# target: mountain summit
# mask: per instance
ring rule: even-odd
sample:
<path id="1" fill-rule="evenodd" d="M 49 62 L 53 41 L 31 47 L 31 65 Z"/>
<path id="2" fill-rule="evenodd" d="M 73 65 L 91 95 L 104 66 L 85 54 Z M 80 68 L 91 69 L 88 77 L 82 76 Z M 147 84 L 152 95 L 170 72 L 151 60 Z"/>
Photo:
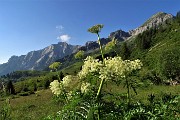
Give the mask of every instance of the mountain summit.
<path id="1" fill-rule="evenodd" d="M 130 30 L 129 33 L 130 34 L 133 36 L 135 35 L 139 35 L 138 34 L 143 32 L 153 27 L 156 27 L 164 22 L 168 19 L 173 18 L 173 15 L 171 14 L 166 13 L 162 12 L 158 12 L 158 13 L 154 15 L 150 18 L 141 26 L 133 30 Z"/>

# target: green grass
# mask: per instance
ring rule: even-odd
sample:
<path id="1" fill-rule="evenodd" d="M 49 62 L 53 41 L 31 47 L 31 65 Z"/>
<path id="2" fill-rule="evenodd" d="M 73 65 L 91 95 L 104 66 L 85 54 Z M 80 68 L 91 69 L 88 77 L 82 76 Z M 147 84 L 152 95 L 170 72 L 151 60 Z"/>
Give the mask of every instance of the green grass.
<path id="1" fill-rule="evenodd" d="M 63 69 L 62 71 L 65 75 L 67 73 L 73 75 L 74 75 L 78 72 L 79 72 L 81 67 L 83 64 L 83 62 L 77 62 Z"/>
<path id="2" fill-rule="evenodd" d="M 49 115 L 53 115 L 54 114 L 61 109 L 61 105 L 57 105 L 57 104 L 53 102 L 52 98 L 53 96 L 50 90 L 48 88 L 47 90 L 43 90 L 39 91 L 35 94 L 34 94 L 27 96 L 17 96 L 10 100 L 11 110 L 11 116 L 12 120 L 40 120 Z M 133 101 L 137 101 L 139 100 L 143 102 L 147 103 L 147 98 L 151 93 L 156 95 L 157 97 L 161 97 L 162 95 L 166 93 L 168 94 L 170 93 L 174 95 L 179 95 L 180 93 L 180 85 L 174 86 L 157 86 L 153 85 L 145 88 L 141 88 L 137 89 L 138 95 L 134 95 L 136 94 L 132 91 L 131 90 L 131 94 L 133 97 Z M 113 83 L 105 85 L 104 86 L 104 90 L 107 91 L 114 93 L 112 94 L 121 95 L 126 95 L 126 87 L 125 89 L 122 85 L 118 86 L 117 86 Z M 107 95 L 105 98 L 106 99 L 112 101 L 113 99 L 112 97 Z M 5 101 L 6 100 L 2 100 L 0 101 L 0 105 L 1 107 Z M 119 101 L 124 98 L 119 97 Z M 118 100 L 115 101 L 118 102 Z"/>
<path id="3" fill-rule="evenodd" d="M 145 102 L 147 102 L 148 95 L 153 94 L 158 97 L 162 97 L 163 94 L 169 94 L 176 95 L 180 95 L 180 85 L 174 86 L 166 86 L 162 85 L 158 86 L 154 85 L 145 89 L 139 89 L 137 90 L 138 94 L 139 95 L 135 96 L 135 99 L 138 100 Z"/>
<path id="4" fill-rule="evenodd" d="M 36 94 L 34 94 L 27 96 L 21 96 L 17 98 L 11 99 L 10 98 L 11 112 L 11 116 L 12 120 L 38 120 L 42 119 L 48 115 L 50 115 L 54 114 L 59 110 L 61 106 L 54 103 L 52 99 L 52 94 L 50 90 L 49 89 L 47 90 L 38 91 Z M 4 104 L 5 101 L 0 101 L 0 106 Z M 1 106 L 0 108 L 1 110 Z"/>
<path id="5" fill-rule="evenodd" d="M 176 95 L 180 95 L 180 85 L 173 86 L 157 85 L 159 86 L 155 85 L 149 85 L 151 86 L 141 88 L 137 88 L 137 96 L 133 90 L 130 90 L 130 93 L 132 97 L 133 101 L 140 101 L 145 103 L 149 102 L 147 101 L 148 95 L 153 94 L 158 98 L 162 97 L 163 94 L 169 94 Z M 105 88 L 104 90 L 114 94 L 114 95 L 125 96 L 126 96 L 127 90 L 123 85 L 116 86 L 115 84 L 111 83 L 107 85 L 107 88 L 105 84 L 104 88 Z M 113 98 L 109 96 L 105 97 L 110 100 L 114 99 Z M 121 99 L 123 99 L 123 97 L 118 97 Z M 114 101 L 118 102 L 117 100 Z"/>

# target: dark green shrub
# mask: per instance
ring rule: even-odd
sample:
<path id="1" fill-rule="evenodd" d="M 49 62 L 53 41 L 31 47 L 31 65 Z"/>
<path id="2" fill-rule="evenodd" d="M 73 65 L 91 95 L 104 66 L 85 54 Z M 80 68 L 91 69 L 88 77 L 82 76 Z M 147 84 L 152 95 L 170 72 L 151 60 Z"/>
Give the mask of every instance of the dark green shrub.
<path id="1" fill-rule="evenodd" d="M 171 48 L 169 51 L 168 49 L 163 51 L 162 52 L 160 56 L 159 61 L 162 64 L 159 64 L 159 69 L 162 75 L 165 76 L 170 79 L 170 78 L 175 79 L 175 78 L 180 76 L 180 49 L 178 48 Z"/>

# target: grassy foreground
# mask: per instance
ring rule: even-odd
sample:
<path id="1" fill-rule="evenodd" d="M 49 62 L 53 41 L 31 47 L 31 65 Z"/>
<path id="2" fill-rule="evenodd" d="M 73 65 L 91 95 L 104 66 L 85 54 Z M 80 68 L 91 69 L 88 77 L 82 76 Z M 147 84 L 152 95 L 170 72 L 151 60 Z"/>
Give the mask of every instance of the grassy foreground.
<path id="1" fill-rule="evenodd" d="M 10 98 L 11 112 L 11 116 L 12 120 L 39 120 L 44 118 L 45 116 L 50 115 L 57 112 L 59 109 L 60 108 L 59 105 L 55 104 L 52 99 L 52 94 L 50 90 L 49 89 L 47 90 L 43 90 L 39 91 L 35 94 L 34 94 L 27 96 L 21 96 L 15 97 L 11 99 Z M 1 106 L 4 104 L 5 100 L 1 100 L 3 101 L 0 101 L 0 106 Z M 1 110 L 2 107 L 0 107 Z"/>
<path id="2" fill-rule="evenodd" d="M 61 107 L 61 105 L 55 104 L 53 101 L 53 96 L 50 90 L 48 88 L 47 90 L 43 90 L 39 91 L 35 94 L 34 94 L 27 96 L 17 96 L 13 97 L 10 101 L 11 109 L 11 116 L 12 120 L 41 120 L 49 115 L 52 115 L 59 111 Z M 135 101 L 138 100 L 145 102 L 147 102 L 147 97 L 152 93 L 156 95 L 157 96 L 162 97 L 160 96 L 166 93 L 168 94 L 179 95 L 180 93 L 180 85 L 176 85 L 178 86 L 153 86 L 145 88 L 139 89 L 138 90 L 138 95 L 136 95 L 132 92 L 131 92 Z M 126 89 L 121 86 L 117 87 L 117 86 L 112 85 L 110 86 L 106 87 L 114 93 L 121 94 L 122 94 L 126 92 Z M 5 101 L 5 100 L 1 99 L 0 104 L 0 111 Z M 104 99 L 108 99 L 111 100 L 111 97 L 106 96 L 108 97 Z"/>

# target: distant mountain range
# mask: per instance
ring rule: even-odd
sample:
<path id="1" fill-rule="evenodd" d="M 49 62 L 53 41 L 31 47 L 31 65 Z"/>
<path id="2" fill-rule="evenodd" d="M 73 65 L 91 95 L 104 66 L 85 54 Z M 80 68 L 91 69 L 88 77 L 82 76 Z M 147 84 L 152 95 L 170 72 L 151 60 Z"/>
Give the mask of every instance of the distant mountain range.
<path id="1" fill-rule="evenodd" d="M 35 51 L 32 51 L 25 55 L 17 56 L 12 56 L 8 61 L 8 62 L 1 65 L 0 66 L 0 75 L 6 74 L 13 71 L 20 70 L 41 70 L 45 68 L 51 64 L 51 63 L 60 58 L 62 58 L 67 55 L 69 55 L 73 53 L 77 52 L 77 51 L 80 46 L 78 45 L 70 45 L 64 42 L 60 42 L 57 44 L 53 44 L 43 49 Z"/>
<path id="2" fill-rule="evenodd" d="M 84 46 L 76 45 L 71 45 L 64 42 L 60 42 L 57 44 L 53 44 L 43 49 L 35 51 L 32 51 L 28 53 L 25 55 L 17 56 L 13 56 L 9 59 L 7 63 L 1 64 L 0 65 L 0 75 L 3 75 L 9 73 L 13 71 L 22 70 L 42 70 L 46 68 L 52 63 L 57 60 L 62 58 L 68 55 L 75 53 L 80 50 L 88 51 L 92 51 L 97 48 L 99 47 L 97 41 L 88 41 Z M 141 26 L 133 30 L 131 30 L 128 32 L 126 32 L 122 30 L 118 30 L 114 32 L 110 33 L 111 34 L 107 37 L 109 38 L 103 38 L 101 39 L 101 43 L 104 45 L 108 43 L 113 38 L 117 39 L 118 41 L 122 41 L 127 40 L 132 37 L 137 35 L 153 27 L 157 27 L 168 19 L 172 19 L 173 17 L 173 15 L 161 12 L 158 13 L 154 15 L 150 18 Z"/>

